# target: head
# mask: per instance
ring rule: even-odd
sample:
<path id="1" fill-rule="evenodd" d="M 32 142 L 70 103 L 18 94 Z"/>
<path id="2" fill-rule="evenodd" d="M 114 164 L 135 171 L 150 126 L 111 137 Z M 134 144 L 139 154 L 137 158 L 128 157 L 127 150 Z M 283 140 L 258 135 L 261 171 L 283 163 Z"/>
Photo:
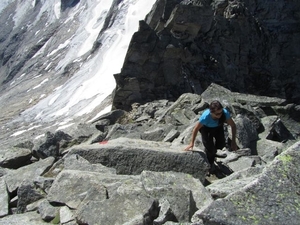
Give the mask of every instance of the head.
<path id="1" fill-rule="evenodd" d="M 219 101 L 215 100 L 211 102 L 209 106 L 210 112 L 213 118 L 218 119 L 222 116 L 223 111 L 223 107 L 221 103 Z"/>

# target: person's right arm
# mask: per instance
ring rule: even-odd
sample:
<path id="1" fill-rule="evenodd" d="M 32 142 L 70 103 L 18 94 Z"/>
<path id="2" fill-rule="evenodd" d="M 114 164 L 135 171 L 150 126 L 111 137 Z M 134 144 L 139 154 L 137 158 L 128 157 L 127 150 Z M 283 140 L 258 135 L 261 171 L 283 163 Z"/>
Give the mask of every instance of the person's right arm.
<path id="1" fill-rule="evenodd" d="M 194 145 L 196 137 L 199 131 L 203 125 L 198 121 L 197 122 L 193 129 L 191 142 L 190 143 L 184 150 L 186 151 L 191 150 L 193 150 Z"/>

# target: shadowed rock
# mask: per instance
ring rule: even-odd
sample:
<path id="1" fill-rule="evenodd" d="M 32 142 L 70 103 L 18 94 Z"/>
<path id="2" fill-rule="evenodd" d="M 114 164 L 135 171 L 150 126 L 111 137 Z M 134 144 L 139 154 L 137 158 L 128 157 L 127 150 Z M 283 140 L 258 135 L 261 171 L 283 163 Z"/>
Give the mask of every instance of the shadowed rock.
<path id="1" fill-rule="evenodd" d="M 3 150 L 0 158 L 0 166 L 6 168 L 16 169 L 29 164 L 31 163 L 30 158 L 31 160 L 32 154 L 30 149 L 20 148 L 18 148 L 14 147 L 14 148 Z"/>

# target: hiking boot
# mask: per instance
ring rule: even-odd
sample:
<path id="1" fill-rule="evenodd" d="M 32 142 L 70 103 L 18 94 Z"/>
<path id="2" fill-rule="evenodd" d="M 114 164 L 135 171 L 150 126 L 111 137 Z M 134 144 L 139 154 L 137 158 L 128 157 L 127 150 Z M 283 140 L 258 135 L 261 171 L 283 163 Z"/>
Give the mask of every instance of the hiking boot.
<path id="1" fill-rule="evenodd" d="M 220 150 L 218 149 L 216 153 L 216 157 L 221 158 L 226 158 L 227 156 L 227 155 L 226 151 L 222 150 Z"/>

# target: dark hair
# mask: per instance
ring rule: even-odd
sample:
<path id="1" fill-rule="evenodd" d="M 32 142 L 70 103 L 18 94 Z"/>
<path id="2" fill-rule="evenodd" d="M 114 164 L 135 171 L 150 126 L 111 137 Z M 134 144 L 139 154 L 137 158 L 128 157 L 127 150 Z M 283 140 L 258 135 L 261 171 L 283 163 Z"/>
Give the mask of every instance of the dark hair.
<path id="1" fill-rule="evenodd" d="M 212 113 L 218 110 L 223 109 L 223 107 L 221 103 L 219 101 L 215 100 L 211 102 L 209 106 L 209 108 Z"/>

